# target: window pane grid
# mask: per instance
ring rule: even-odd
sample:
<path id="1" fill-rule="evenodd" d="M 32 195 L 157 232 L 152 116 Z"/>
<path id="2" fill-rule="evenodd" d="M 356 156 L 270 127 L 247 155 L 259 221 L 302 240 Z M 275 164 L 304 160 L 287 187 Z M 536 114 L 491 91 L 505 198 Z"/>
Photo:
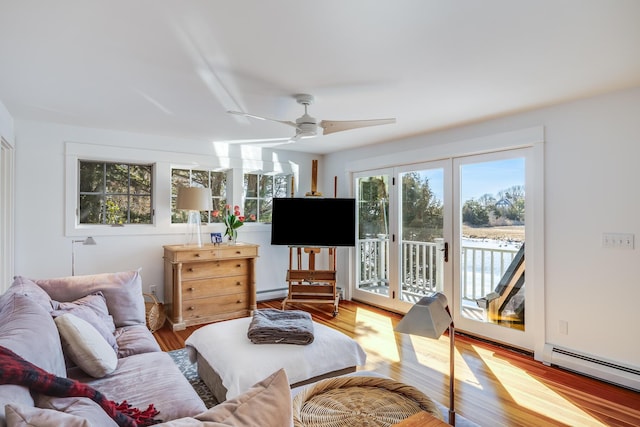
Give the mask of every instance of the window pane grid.
<path id="1" fill-rule="evenodd" d="M 152 165 L 84 161 L 80 161 L 79 190 L 79 222 L 83 224 L 97 224 L 118 225 L 134 223 L 141 224 L 152 224 Z"/>
<path id="2" fill-rule="evenodd" d="M 244 214 L 247 222 L 251 221 L 250 216 L 255 215 L 255 222 L 266 223 L 270 223 L 272 216 L 272 201 L 274 197 L 287 197 L 288 183 L 290 180 L 290 175 L 273 175 L 251 174 L 244 174 Z"/>
<path id="3" fill-rule="evenodd" d="M 188 212 L 183 210 L 177 210 L 176 205 L 177 193 L 179 187 L 191 187 L 210 188 L 212 195 L 212 211 L 201 211 L 201 220 L 202 224 L 217 223 L 221 222 L 221 218 L 217 217 L 213 217 L 212 212 L 218 210 L 222 210 L 226 203 L 226 195 L 227 173 L 220 171 L 201 170 L 193 169 L 172 169 L 171 176 L 171 223 L 188 223 Z"/>

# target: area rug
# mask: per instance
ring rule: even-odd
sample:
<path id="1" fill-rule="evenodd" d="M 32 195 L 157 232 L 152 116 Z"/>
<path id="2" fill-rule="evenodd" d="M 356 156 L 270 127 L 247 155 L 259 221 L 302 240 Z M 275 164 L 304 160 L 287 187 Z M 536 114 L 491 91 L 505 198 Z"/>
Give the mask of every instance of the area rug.
<path id="1" fill-rule="evenodd" d="M 205 383 L 199 378 L 197 371 L 197 364 L 192 364 L 185 349 L 180 349 L 178 350 L 168 352 L 180 370 L 187 379 L 199 396 L 204 402 L 207 408 L 209 408 L 217 404 L 217 401 Z"/>

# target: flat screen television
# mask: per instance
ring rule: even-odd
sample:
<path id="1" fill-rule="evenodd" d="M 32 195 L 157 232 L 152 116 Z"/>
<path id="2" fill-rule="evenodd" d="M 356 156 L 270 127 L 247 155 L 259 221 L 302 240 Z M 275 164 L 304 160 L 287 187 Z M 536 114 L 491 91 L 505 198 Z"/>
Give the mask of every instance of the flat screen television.
<path id="1" fill-rule="evenodd" d="M 356 225 L 355 216 L 355 198 L 333 198 L 311 197 L 309 198 L 273 198 L 273 204 L 271 238 L 271 244 L 278 245 L 313 247 L 322 247 L 355 246 Z"/>

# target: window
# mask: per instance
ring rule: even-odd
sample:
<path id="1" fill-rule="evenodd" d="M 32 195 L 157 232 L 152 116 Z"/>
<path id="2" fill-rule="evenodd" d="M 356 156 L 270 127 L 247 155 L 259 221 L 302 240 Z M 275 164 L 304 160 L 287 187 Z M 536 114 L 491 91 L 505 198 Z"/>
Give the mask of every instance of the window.
<path id="1" fill-rule="evenodd" d="M 112 225 L 135 224 L 152 224 L 153 211 L 152 206 L 152 187 L 153 165 L 149 164 L 137 164 L 101 162 L 79 160 L 79 224 L 103 224 Z"/>
<path id="2" fill-rule="evenodd" d="M 298 165 L 292 162 L 278 162 L 177 152 L 166 150 L 141 149 L 122 146 L 85 143 L 65 142 L 65 169 L 64 214 L 65 236 L 76 238 L 93 236 L 147 235 L 182 233 L 188 218 L 186 212 L 175 211 L 175 201 L 178 186 L 190 185 L 211 188 L 213 209 L 223 208 L 225 204 L 239 205 L 244 214 L 244 174 L 250 171 L 272 176 L 294 177 L 298 172 Z M 113 227 L 107 225 L 107 200 L 113 200 L 117 195 L 132 200 L 131 209 L 127 206 L 121 215 L 123 224 L 138 222 L 139 226 Z M 107 166 L 109 170 L 131 168 L 131 184 L 120 183 L 124 190 L 114 190 L 108 179 Z M 139 220 L 141 214 L 135 210 L 137 200 L 146 199 L 146 224 Z M 205 226 L 219 224 L 220 218 L 211 217 L 210 212 L 200 212 Z M 136 169 L 146 168 L 146 189 L 142 188 L 136 180 Z M 253 201 L 257 210 L 258 185 L 256 180 Z M 119 223 L 121 219 L 110 214 L 110 222 Z M 286 195 L 287 191 L 282 191 L 278 194 Z M 120 213 L 120 209 L 112 209 L 116 213 Z M 5 172 L 3 164 L 0 172 Z M 271 216 L 266 216 L 268 222 Z"/>
<path id="3" fill-rule="evenodd" d="M 175 209 L 178 188 L 194 186 L 206 188 L 210 188 L 212 193 L 212 202 L 213 210 L 221 210 L 227 202 L 226 201 L 227 172 L 218 171 L 187 169 L 172 169 L 171 174 L 171 223 L 186 223 L 188 219 L 188 212 Z M 221 218 L 213 217 L 207 212 L 201 212 L 202 223 L 206 224 L 216 222 L 221 222 Z"/>
<path id="4" fill-rule="evenodd" d="M 256 222 L 267 223 L 271 223 L 272 213 L 272 198 L 287 197 L 288 185 L 291 175 L 273 175 L 251 174 L 244 174 L 244 192 L 245 196 L 244 203 L 244 214 L 247 219 L 253 214 L 256 218 Z"/>

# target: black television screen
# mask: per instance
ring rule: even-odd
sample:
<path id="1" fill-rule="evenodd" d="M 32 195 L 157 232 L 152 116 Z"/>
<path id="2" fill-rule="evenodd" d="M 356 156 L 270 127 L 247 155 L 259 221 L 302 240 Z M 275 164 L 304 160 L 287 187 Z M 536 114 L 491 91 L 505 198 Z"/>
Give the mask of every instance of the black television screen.
<path id="1" fill-rule="evenodd" d="M 311 197 L 309 198 L 273 198 L 273 205 L 271 239 L 271 244 L 277 245 L 320 247 L 355 246 L 356 225 L 355 220 L 355 198 L 331 198 Z"/>

